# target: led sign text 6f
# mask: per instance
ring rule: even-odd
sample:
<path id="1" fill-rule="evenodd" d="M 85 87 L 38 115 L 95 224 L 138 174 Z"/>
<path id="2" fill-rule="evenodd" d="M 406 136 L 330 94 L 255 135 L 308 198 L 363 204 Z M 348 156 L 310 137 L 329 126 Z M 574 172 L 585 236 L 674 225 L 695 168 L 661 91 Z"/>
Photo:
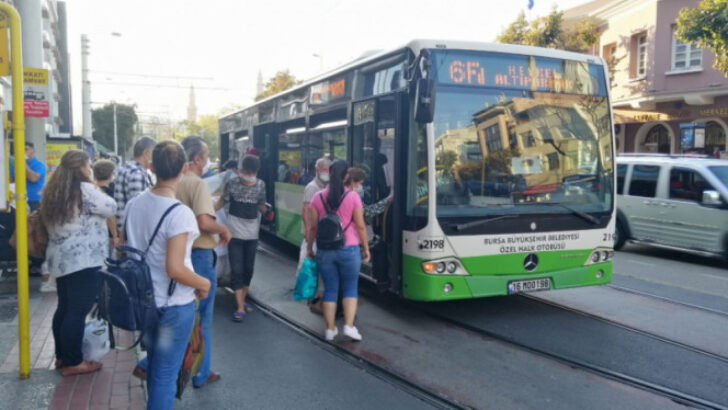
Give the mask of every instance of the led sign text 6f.
<path id="1" fill-rule="evenodd" d="M 481 67 L 479 62 L 475 61 L 468 61 L 464 62 L 459 60 L 455 60 L 450 64 L 449 71 L 450 80 L 458 84 L 485 85 L 485 69 Z"/>

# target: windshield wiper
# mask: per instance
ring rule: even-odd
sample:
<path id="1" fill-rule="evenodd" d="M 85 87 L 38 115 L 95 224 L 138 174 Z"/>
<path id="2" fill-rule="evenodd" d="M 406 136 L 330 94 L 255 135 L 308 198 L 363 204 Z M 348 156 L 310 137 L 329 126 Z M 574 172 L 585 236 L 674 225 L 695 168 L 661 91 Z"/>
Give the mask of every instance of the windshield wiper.
<path id="1" fill-rule="evenodd" d="M 463 231 L 475 227 L 486 224 L 493 221 L 505 219 L 511 219 L 516 217 L 519 215 L 501 215 L 496 217 L 481 219 L 460 224 L 454 226 L 455 231 Z"/>
<path id="2" fill-rule="evenodd" d="M 595 225 L 600 223 L 599 219 L 589 214 L 575 209 L 571 207 L 561 203 L 552 203 L 548 202 L 542 203 L 535 203 L 532 202 L 528 203 L 520 203 L 517 205 L 540 205 L 555 206 L 563 208 L 569 211 L 574 215 L 579 217 Z"/>

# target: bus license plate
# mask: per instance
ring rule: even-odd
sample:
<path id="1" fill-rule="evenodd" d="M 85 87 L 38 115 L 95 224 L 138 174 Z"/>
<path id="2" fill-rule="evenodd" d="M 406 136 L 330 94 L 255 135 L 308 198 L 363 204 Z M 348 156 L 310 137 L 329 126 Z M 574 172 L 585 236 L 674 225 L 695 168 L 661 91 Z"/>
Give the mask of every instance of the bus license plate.
<path id="1" fill-rule="evenodd" d="M 517 281 L 513 281 L 508 283 L 508 294 L 509 294 L 538 291 L 545 290 L 549 290 L 551 286 L 549 278 L 542 278 L 538 279 Z"/>

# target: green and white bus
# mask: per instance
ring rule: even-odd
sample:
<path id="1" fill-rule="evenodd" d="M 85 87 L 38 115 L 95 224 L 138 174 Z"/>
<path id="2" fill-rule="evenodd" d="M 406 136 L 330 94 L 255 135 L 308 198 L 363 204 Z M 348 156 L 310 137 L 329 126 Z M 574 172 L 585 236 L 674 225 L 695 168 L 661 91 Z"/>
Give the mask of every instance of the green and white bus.
<path id="1" fill-rule="evenodd" d="M 363 266 L 361 275 L 381 288 L 413 300 L 431 301 L 496 296 L 531 291 L 605 284 L 611 280 L 615 221 L 614 143 L 606 64 L 598 57 L 556 50 L 509 45 L 447 41 L 415 40 L 405 46 L 366 56 L 219 120 L 221 159 L 237 158 L 250 147 L 258 149 L 263 165 L 259 176 L 267 183 L 268 196 L 276 212 L 275 222 L 266 228 L 271 234 L 297 245 L 302 241 L 301 214 L 303 188 L 314 176 L 314 162 L 321 157 L 344 160 L 367 171 L 363 201 L 367 205 L 393 194 L 394 202 L 370 224 L 375 237 L 371 266 Z"/>

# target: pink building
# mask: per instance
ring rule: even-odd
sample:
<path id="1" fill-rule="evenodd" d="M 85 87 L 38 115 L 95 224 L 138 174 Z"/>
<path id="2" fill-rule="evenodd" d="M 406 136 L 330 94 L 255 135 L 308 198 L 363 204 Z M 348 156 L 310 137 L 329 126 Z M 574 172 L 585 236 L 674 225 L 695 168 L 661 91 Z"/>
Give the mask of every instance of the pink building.
<path id="1" fill-rule="evenodd" d="M 682 8 L 697 7 L 699 0 L 596 0 L 565 11 L 564 18 L 569 25 L 587 18 L 599 27 L 600 40 L 591 52 L 612 61 L 614 69 L 610 71 L 611 91 L 618 152 L 653 152 L 676 153 L 682 152 L 680 141 L 680 124 L 705 123 L 705 152 L 711 154 L 726 150 L 726 137 L 728 129 L 728 80 L 725 75 L 713 68 L 714 52 L 679 42 L 675 37 L 676 20 Z"/>

